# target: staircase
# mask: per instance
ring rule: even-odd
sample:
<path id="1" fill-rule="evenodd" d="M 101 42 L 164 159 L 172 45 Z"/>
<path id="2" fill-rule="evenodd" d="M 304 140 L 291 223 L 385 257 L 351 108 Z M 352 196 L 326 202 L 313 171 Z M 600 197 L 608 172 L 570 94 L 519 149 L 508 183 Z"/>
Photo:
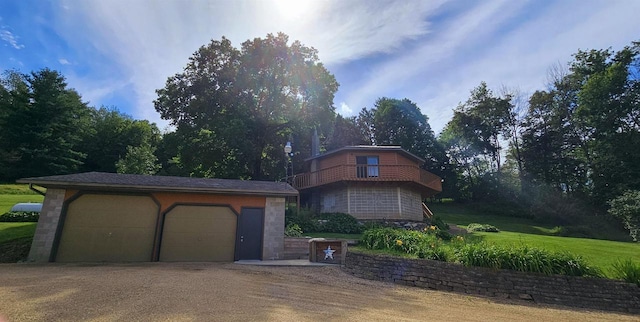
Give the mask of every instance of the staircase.
<path id="1" fill-rule="evenodd" d="M 432 219 L 434 215 L 433 214 L 430 209 L 429 209 L 425 203 L 422 203 L 422 207 L 423 217 L 428 218 L 430 220 Z"/>

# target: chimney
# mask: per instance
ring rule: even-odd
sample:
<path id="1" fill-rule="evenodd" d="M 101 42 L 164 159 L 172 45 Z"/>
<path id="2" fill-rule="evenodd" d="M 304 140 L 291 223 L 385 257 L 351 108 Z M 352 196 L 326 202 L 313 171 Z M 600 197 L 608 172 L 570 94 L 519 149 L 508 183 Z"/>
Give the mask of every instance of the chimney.
<path id="1" fill-rule="evenodd" d="M 316 156 L 320 154 L 320 143 L 319 138 L 317 133 L 317 129 L 314 128 L 314 132 L 312 137 L 311 148 L 311 157 Z"/>

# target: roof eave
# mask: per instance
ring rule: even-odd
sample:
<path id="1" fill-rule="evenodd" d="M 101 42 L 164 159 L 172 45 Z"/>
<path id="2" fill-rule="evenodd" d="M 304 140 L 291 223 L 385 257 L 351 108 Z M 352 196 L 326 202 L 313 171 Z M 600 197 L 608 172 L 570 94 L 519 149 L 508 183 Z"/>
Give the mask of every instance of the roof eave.
<path id="1" fill-rule="evenodd" d="M 221 194 L 249 195 L 272 196 L 295 196 L 299 195 L 298 191 L 292 188 L 293 191 L 280 191 L 258 190 L 236 189 L 195 188 L 183 187 L 174 187 L 168 186 L 164 187 L 132 185 L 120 185 L 93 183 L 61 182 L 43 181 L 24 179 L 20 179 L 15 182 L 22 183 L 33 184 L 47 188 L 80 189 L 91 190 L 89 189 L 115 191 L 131 191 L 156 192 L 198 193 Z"/>

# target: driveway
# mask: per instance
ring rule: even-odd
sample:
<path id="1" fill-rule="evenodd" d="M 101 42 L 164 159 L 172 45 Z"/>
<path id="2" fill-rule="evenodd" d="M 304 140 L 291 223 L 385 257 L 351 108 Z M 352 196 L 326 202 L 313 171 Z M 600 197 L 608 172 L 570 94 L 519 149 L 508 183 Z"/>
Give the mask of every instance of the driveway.
<path id="1" fill-rule="evenodd" d="M 81 320 L 104 321 L 122 320 L 187 321 L 197 320 L 208 321 L 295 321 L 318 320 L 371 321 L 443 321 L 638 321 L 638 316 L 583 311 L 545 306 L 513 304 L 482 298 L 419 289 L 359 279 L 342 272 L 338 267 L 265 267 L 231 264 L 191 263 L 145 263 L 141 264 L 70 265 L 66 264 L 33 265 L 29 264 L 0 264 L 0 315 L 7 321 L 60 321 Z"/>

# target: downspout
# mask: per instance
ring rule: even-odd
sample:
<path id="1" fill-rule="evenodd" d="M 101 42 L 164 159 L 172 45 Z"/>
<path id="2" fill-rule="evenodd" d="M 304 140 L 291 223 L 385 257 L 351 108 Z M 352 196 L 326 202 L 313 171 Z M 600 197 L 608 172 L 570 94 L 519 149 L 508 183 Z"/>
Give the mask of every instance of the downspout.
<path id="1" fill-rule="evenodd" d="M 47 193 L 43 192 L 42 191 L 35 188 L 34 187 L 32 183 L 29 184 L 29 189 L 43 196 L 47 195 L 45 194 Z"/>

